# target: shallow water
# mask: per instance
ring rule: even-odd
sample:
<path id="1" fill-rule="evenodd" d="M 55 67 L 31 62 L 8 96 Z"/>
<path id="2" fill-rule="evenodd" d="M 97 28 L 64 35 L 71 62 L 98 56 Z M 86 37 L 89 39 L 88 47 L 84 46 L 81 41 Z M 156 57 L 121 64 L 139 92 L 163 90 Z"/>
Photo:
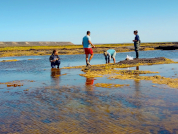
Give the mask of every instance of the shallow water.
<path id="1" fill-rule="evenodd" d="M 4 134 L 11 133 L 38 134 L 39 133 L 99 133 L 103 134 L 107 133 L 157 133 L 161 134 L 178 133 L 178 97 L 178 90 L 170 88 L 165 85 L 154 84 L 150 81 L 118 80 L 119 79 L 111 80 L 104 77 L 98 78 L 87 78 L 79 76 L 82 72 L 78 69 L 69 69 L 51 70 L 48 60 L 49 56 L 25 56 L 27 57 L 0 58 L 0 60 L 17 59 L 21 61 L 15 62 L 10 62 L 4 63 L 0 62 L 0 82 L 11 82 L 13 83 L 19 80 L 24 85 L 19 87 L 8 87 L 4 84 L 0 84 L 0 133 Z M 160 72 L 158 75 L 168 77 L 177 78 L 178 68 L 178 64 L 166 64 L 164 65 L 140 66 L 138 70 L 147 70 Z M 164 57 L 178 61 L 178 51 L 143 51 L 139 53 L 141 58 Z M 84 55 L 61 55 L 61 67 L 68 66 L 76 66 L 85 64 Z M 120 88 L 104 88 L 93 86 L 97 83 L 129 84 L 131 85 Z M 104 64 L 104 57 L 100 54 L 95 54 L 91 64 Z M 124 60 L 127 55 L 134 56 L 134 52 L 129 52 L 125 53 L 118 53 L 116 59 L 117 61 Z M 145 74 L 148 75 L 156 75 L 158 74 Z M 128 69 L 136 69 L 135 67 Z"/>

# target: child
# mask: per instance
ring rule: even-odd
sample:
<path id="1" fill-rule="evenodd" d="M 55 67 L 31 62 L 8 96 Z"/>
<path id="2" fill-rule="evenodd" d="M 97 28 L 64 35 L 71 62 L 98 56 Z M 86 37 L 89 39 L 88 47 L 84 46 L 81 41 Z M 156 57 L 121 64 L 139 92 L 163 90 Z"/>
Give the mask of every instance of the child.
<path id="1" fill-rule="evenodd" d="M 135 38 L 135 40 L 133 40 L 136 54 L 136 58 L 140 57 L 139 56 L 139 52 L 140 40 L 139 35 L 137 35 L 138 33 L 137 29 L 135 32 L 134 30 L 134 35 L 136 35 Z"/>
<path id="2" fill-rule="evenodd" d="M 60 59 L 58 55 L 58 51 L 57 50 L 53 50 L 53 52 L 49 59 L 51 63 L 51 67 L 54 68 L 55 68 L 56 64 L 58 69 L 60 64 Z"/>

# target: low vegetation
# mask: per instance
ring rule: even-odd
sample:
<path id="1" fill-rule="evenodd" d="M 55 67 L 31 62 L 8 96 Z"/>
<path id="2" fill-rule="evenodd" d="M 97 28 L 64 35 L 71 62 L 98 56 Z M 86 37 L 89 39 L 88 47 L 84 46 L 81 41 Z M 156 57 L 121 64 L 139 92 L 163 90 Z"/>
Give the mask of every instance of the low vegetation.
<path id="1" fill-rule="evenodd" d="M 55 43 L 53 47 L 51 44 L 49 46 L 45 45 L 46 46 L 39 45 L 41 46 L 35 46 L 31 44 L 23 46 L 11 46 L 1 45 L 0 43 L 0 57 L 6 57 L 17 56 L 21 56 L 40 55 L 50 55 L 53 49 L 57 49 L 59 51 L 59 55 L 61 55 L 84 54 L 83 47 L 82 45 L 56 45 Z M 93 49 L 94 53 L 103 53 L 104 50 L 110 49 L 114 49 L 118 52 L 125 52 L 134 51 L 133 44 L 134 43 L 128 43 L 124 44 L 101 44 L 95 45 L 96 47 L 97 48 Z M 154 50 L 161 45 L 162 46 L 167 46 L 174 45 L 171 43 L 141 43 L 140 50 L 143 51 Z"/>

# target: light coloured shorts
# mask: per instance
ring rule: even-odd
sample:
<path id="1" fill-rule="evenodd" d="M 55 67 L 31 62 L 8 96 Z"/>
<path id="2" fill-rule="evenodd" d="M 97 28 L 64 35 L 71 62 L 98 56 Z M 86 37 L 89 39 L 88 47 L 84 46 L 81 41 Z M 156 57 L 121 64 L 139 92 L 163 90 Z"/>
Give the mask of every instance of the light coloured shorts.
<path id="1" fill-rule="evenodd" d="M 116 50 L 113 55 L 110 57 L 115 58 L 116 54 Z"/>

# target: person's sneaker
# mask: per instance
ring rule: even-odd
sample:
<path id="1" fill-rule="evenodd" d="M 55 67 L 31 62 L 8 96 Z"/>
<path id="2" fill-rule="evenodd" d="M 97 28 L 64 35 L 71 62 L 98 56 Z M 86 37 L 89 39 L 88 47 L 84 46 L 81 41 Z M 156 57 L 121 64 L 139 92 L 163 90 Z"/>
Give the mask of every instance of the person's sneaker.
<path id="1" fill-rule="evenodd" d="M 87 61 L 87 66 L 91 66 L 91 65 L 89 61 Z"/>

